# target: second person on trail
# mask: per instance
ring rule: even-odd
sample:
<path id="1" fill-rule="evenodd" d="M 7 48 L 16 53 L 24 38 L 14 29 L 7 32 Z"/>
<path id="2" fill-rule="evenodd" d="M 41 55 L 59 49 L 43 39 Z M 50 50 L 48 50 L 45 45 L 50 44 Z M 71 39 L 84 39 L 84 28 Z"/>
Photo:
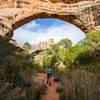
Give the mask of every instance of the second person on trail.
<path id="1" fill-rule="evenodd" d="M 51 82 L 52 72 L 53 74 L 51 66 L 49 64 L 48 67 L 46 71 L 47 77 L 47 84 L 51 85 Z"/>

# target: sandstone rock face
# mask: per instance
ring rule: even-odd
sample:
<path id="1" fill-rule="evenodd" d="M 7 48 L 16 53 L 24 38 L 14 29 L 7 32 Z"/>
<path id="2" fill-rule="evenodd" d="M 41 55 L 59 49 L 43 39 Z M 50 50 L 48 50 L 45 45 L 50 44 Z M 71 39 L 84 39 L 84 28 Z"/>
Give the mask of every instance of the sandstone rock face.
<path id="1" fill-rule="evenodd" d="M 11 38 L 13 35 L 13 30 L 30 21 L 37 18 L 57 18 L 71 23 L 75 25 L 81 29 L 85 32 L 86 32 L 94 30 L 100 30 L 100 0 L 8 0 L 5 2 L 1 2 L 0 5 L 0 35 Z"/>
<path id="2" fill-rule="evenodd" d="M 51 47 L 54 43 L 54 40 L 53 39 L 49 39 L 46 41 L 39 42 L 39 44 L 37 46 L 37 51 L 38 49 L 45 50 L 47 49 L 50 48 L 50 45 Z"/>

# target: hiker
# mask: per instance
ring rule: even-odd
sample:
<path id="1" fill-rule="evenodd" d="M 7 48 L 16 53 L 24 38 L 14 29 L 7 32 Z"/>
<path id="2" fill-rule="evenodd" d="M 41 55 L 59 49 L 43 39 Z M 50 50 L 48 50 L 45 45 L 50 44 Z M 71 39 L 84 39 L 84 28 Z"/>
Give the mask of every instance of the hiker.
<path id="1" fill-rule="evenodd" d="M 51 83 L 52 71 L 51 65 L 48 65 L 48 67 L 46 71 L 47 77 L 47 84 L 51 85 Z"/>

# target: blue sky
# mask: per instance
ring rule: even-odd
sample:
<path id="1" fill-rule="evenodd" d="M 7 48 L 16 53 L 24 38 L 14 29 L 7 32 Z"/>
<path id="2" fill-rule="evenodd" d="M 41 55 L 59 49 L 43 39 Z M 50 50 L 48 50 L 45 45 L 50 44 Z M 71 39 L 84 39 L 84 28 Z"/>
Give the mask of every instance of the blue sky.
<path id="1" fill-rule="evenodd" d="M 14 29 L 14 34 L 13 39 L 15 39 L 18 44 L 22 44 L 26 42 L 27 41 L 31 44 L 36 44 L 40 42 L 41 41 L 45 41 L 51 38 L 53 38 L 55 42 L 55 43 L 60 41 L 62 39 L 67 38 L 71 40 L 73 44 L 74 45 L 85 37 L 85 36 L 84 32 L 80 30 L 80 29 L 73 25 L 67 22 L 62 21 L 62 20 L 51 18 L 46 18 L 44 19 L 39 19 L 33 20 L 30 22 L 20 27 L 15 30 Z"/>

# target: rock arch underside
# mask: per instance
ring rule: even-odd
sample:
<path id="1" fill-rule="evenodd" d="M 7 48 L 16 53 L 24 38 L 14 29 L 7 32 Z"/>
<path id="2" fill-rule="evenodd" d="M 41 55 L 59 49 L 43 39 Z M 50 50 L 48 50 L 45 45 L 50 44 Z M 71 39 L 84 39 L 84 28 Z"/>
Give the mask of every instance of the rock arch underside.
<path id="1" fill-rule="evenodd" d="M 57 18 L 71 23 L 75 25 L 81 29 L 85 32 L 93 31 L 96 30 L 100 30 L 100 0 L 0 0 L 0 35 L 2 35 L 4 37 L 11 38 L 13 35 L 13 30 L 17 28 L 34 19 L 39 18 Z"/>

